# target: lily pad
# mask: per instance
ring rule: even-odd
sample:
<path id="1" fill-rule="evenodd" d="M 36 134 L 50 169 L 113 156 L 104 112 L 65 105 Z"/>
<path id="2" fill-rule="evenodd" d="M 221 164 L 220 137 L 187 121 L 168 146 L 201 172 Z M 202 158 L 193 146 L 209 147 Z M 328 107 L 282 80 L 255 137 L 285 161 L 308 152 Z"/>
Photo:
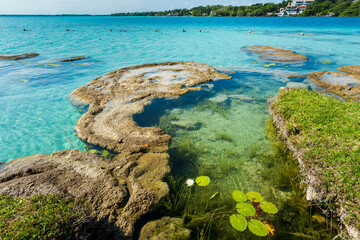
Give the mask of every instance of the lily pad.
<path id="1" fill-rule="evenodd" d="M 238 190 L 234 190 L 232 193 L 232 195 L 233 199 L 237 202 L 243 202 L 247 201 L 247 197 L 242 191 Z"/>
<path id="2" fill-rule="evenodd" d="M 196 181 L 196 183 L 200 186 L 207 186 L 210 182 L 210 178 L 207 176 L 201 176 L 197 177 L 195 181 Z"/>
<path id="3" fill-rule="evenodd" d="M 272 203 L 270 202 L 264 201 L 260 203 L 260 207 L 263 211 L 267 213 L 276 214 L 278 211 L 277 207 Z"/>
<path id="4" fill-rule="evenodd" d="M 230 220 L 231 226 L 235 229 L 239 231 L 244 231 L 246 229 L 247 225 L 247 221 L 244 216 L 243 216 L 239 214 L 234 214 L 230 216 Z"/>
<path id="5" fill-rule="evenodd" d="M 263 223 L 260 221 L 255 219 L 251 219 L 248 225 L 249 230 L 253 233 L 258 236 L 264 236 L 268 235 L 268 230 L 264 223 Z"/>
<path id="6" fill-rule="evenodd" d="M 251 204 L 247 203 L 239 203 L 237 204 L 236 205 L 236 210 L 241 214 L 244 216 L 250 216 L 254 215 L 256 211 L 254 207 Z"/>
<path id="7" fill-rule="evenodd" d="M 250 201 L 255 202 L 261 202 L 264 198 L 260 193 L 252 191 L 251 191 L 247 193 L 247 196 Z"/>

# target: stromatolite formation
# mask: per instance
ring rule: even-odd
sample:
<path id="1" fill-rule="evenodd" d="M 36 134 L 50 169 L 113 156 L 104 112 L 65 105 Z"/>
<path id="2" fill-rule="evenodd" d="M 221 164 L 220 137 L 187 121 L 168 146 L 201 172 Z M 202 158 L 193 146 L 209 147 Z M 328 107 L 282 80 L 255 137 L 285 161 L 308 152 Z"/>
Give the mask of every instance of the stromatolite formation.
<path id="1" fill-rule="evenodd" d="M 38 53 L 25 53 L 23 54 L 12 54 L 0 55 L 0 59 L 3 60 L 20 60 L 24 59 L 31 58 L 35 57 L 39 55 Z"/>
<path id="2" fill-rule="evenodd" d="M 174 97 L 182 95 L 190 91 L 200 90 L 202 88 L 194 86 L 199 84 L 217 79 L 224 78 L 229 79 L 229 76 L 218 72 L 211 66 L 194 62 L 167 62 L 169 63 L 148 64 L 125 68 L 114 71 L 99 77 L 95 79 L 88 84 L 75 90 L 69 97 L 72 102 L 76 105 L 89 104 L 89 109 L 78 121 L 75 128 L 79 138 L 92 144 L 117 152 L 167 152 L 170 136 L 164 133 L 164 131 L 155 127 L 140 127 L 132 120 L 132 115 L 143 111 L 144 106 L 150 104 L 152 99 L 164 97 Z"/>
<path id="3" fill-rule="evenodd" d="M 306 56 L 299 54 L 294 53 L 294 51 L 270 46 L 250 46 L 248 47 L 244 47 L 243 50 L 253 53 L 260 54 L 260 58 L 267 61 L 284 62 L 297 62 L 309 60 Z"/>
<path id="4" fill-rule="evenodd" d="M 328 92 L 333 93 L 342 97 L 352 97 L 359 100 L 360 92 L 360 66 L 344 66 L 337 68 L 344 72 L 323 71 L 319 71 L 308 74 L 308 77 L 313 81 L 319 86 L 324 89 Z"/>
<path id="5" fill-rule="evenodd" d="M 68 150 L 56 152 L 51 155 L 36 155 L 20 158 L 4 164 L 0 165 L 0 194 L 6 194 L 19 197 L 27 197 L 37 194 L 68 194 L 84 200 L 93 210 L 97 218 L 113 223 L 117 229 L 117 239 L 130 239 L 133 235 L 136 223 L 146 214 L 150 213 L 161 199 L 168 194 L 169 190 L 167 185 L 163 180 L 170 170 L 168 163 L 169 157 L 167 152 L 171 137 L 163 132 L 160 128 L 152 127 L 141 128 L 132 120 L 132 115 L 143 111 L 144 106 L 151 103 L 152 99 L 162 97 L 176 97 L 191 91 L 200 90 L 199 84 L 221 78 L 231 78 L 218 72 L 212 66 L 193 62 L 177 62 L 170 63 L 146 64 L 117 70 L 96 78 L 88 84 L 74 91 L 69 97 L 73 104 L 82 106 L 89 105 L 88 110 L 78 121 L 75 129 L 81 139 L 95 145 L 114 151 L 118 153 L 112 160 L 106 160 L 95 154 L 76 150 Z"/>

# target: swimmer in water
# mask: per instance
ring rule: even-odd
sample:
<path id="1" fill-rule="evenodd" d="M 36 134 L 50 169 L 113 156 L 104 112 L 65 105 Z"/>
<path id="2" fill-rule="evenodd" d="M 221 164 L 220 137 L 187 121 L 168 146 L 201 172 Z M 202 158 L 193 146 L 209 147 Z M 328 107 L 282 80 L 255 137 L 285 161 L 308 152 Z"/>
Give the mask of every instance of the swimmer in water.
<path id="1" fill-rule="evenodd" d="M 253 33 L 251 32 L 253 31 L 249 30 L 249 34 Z"/>
<path id="2" fill-rule="evenodd" d="M 183 30 L 181 31 L 185 32 L 187 31 L 183 28 Z"/>

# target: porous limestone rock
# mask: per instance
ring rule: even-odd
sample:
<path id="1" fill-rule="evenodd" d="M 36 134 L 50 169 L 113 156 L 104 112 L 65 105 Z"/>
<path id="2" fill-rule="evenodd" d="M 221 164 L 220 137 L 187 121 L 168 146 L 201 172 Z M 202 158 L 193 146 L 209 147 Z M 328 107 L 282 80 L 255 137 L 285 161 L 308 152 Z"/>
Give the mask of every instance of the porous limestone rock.
<path id="1" fill-rule="evenodd" d="M 323 88 L 327 92 L 335 94 L 342 97 L 350 97 L 356 99 L 360 99 L 360 66 L 345 66 L 337 68 L 344 72 L 322 71 L 313 72 L 307 75 L 309 79 L 316 83 L 319 87 Z"/>
<path id="2" fill-rule="evenodd" d="M 164 217 L 164 218 L 147 223 L 142 229 L 140 235 L 139 240 L 167 240 L 171 239 L 184 240 L 190 239 L 190 230 L 185 228 L 183 225 L 183 219 L 179 218 Z"/>
<path id="3" fill-rule="evenodd" d="M 3 60 L 20 60 L 24 59 L 31 58 L 35 57 L 39 55 L 38 53 L 25 53 L 23 54 L 12 54 L 0 55 L 0 59 Z"/>
<path id="4" fill-rule="evenodd" d="M 247 47 L 244 47 L 243 50 L 253 53 L 260 54 L 260 58 L 261 58 L 267 61 L 282 62 L 299 62 L 309 60 L 306 56 L 299 54 L 294 53 L 294 51 L 270 46 L 251 46 Z"/>
<path id="5" fill-rule="evenodd" d="M 86 85 L 75 90 L 70 96 L 70 101 L 76 100 L 77 106 L 80 102 L 89 105 L 89 110 L 81 116 L 76 125 L 75 129 L 79 138 L 92 144 L 117 152 L 167 152 L 170 138 L 162 129 L 154 127 L 139 127 L 133 119 L 132 115 L 143 111 L 144 106 L 150 104 L 154 98 L 171 97 L 176 97 L 191 91 L 200 90 L 199 84 L 218 79 L 230 79 L 230 76 L 217 72 L 212 66 L 194 62 L 169 62 L 165 63 L 159 63 L 147 64 L 123 68 L 106 74 L 95 79 Z"/>
<path id="6" fill-rule="evenodd" d="M 91 207 L 98 220 L 105 219 L 116 226 L 118 230 L 117 234 L 119 239 L 131 238 L 134 231 L 134 225 L 144 214 L 149 213 L 154 205 L 167 195 L 169 190 L 167 184 L 161 180 L 169 172 L 168 159 L 168 153 L 132 154 L 120 154 L 111 161 L 102 158 L 94 154 L 77 150 L 64 150 L 48 155 L 35 155 L 16 159 L 0 166 L 0 194 L 6 194 L 17 197 L 29 197 L 36 194 L 68 194 L 82 200 Z"/>

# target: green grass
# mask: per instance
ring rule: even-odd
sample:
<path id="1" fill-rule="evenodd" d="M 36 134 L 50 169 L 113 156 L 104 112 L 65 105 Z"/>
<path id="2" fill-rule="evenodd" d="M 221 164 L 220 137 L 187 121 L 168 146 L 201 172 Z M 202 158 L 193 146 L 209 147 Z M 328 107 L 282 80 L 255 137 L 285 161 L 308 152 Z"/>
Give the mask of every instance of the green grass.
<path id="1" fill-rule="evenodd" d="M 340 201 L 350 216 L 349 220 L 359 223 L 360 219 L 360 103 L 352 102 L 343 102 L 316 92 L 298 89 L 291 91 L 281 92 L 277 99 L 272 106 L 275 112 L 284 117 L 286 130 L 290 133 L 288 138 L 302 153 L 306 168 L 318 168 L 317 174 L 324 187 L 330 192 L 334 193 L 333 199 Z"/>
<path id="2" fill-rule="evenodd" d="M 90 211 L 85 208 L 83 204 L 69 197 L 62 197 L 55 195 L 51 195 L 45 196 L 41 195 L 37 195 L 27 199 L 14 198 L 7 195 L 0 195 L 0 239 L 69 239 L 76 238 L 76 232 L 88 218 Z"/>

